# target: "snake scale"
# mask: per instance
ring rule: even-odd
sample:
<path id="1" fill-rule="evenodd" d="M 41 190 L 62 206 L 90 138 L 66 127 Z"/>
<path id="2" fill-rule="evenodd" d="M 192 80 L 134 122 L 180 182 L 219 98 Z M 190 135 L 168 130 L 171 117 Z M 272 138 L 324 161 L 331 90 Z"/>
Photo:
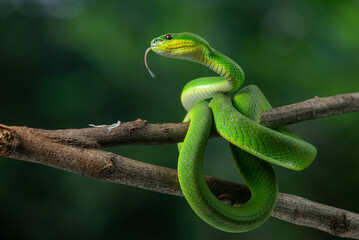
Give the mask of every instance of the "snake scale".
<path id="1" fill-rule="evenodd" d="M 276 204 L 278 192 L 276 177 L 270 162 L 294 170 L 302 170 L 311 164 L 316 155 L 315 147 L 301 139 L 285 128 L 269 129 L 259 124 L 261 112 L 272 108 L 269 103 L 258 87 L 251 85 L 243 88 L 232 98 L 228 95 L 237 91 L 241 86 L 244 80 L 244 72 L 236 62 L 211 47 L 206 40 L 194 33 L 168 33 L 152 40 L 151 45 L 145 52 L 145 66 L 154 78 L 153 73 L 149 70 L 146 60 L 147 54 L 151 50 L 160 55 L 167 57 L 186 60 L 202 64 L 217 73 L 220 77 L 206 77 L 193 80 L 186 84 L 181 95 L 181 103 L 188 112 L 184 121 L 190 121 L 189 128 L 183 143 L 178 144 L 179 153 L 178 168 L 179 182 L 184 195 L 191 207 L 201 219 L 216 228 L 228 232 L 244 232 L 257 228 L 268 219 Z M 225 203 L 212 194 L 204 179 L 202 164 L 204 152 L 211 128 L 213 124 L 220 135 L 230 143 L 230 147 L 234 161 L 242 178 L 251 191 L 251 199 L 241 206 L 234 206 Z"/>

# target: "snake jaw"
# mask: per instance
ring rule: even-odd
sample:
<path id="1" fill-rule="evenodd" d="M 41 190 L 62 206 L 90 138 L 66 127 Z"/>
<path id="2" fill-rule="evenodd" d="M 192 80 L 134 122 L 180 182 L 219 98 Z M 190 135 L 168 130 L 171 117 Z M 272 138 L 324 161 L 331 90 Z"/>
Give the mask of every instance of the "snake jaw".
<path id="1" fill-rule="evenodd" d="M 201 58 L 202 52 L 200 48 L 196 46 L 196 44 L 191 41 L 185 40 L 171 40 L 173 41 L 168 41 L 158 42 L 160 43 L 155 45 L 152 49 L 154 52 L 162 56 L 170 58 L 181 59 L 191 61 L 195 61 Z"/>

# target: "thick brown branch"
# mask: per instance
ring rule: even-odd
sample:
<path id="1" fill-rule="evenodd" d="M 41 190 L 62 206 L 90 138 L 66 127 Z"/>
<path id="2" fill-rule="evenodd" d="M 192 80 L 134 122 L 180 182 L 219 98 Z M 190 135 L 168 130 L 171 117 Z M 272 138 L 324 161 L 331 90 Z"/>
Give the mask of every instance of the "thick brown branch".
<path id="1" fill-rule="evenodd" d="M 141 162 L 100 150 L 89 148 L 79 148 L 73 145 L 73 141 L 60 140 L 60 137 L 55 138 L 53 133 L 50 139 L 47 131 L 22 127 L 8 127 L 0 124 L 0 138 L 4 143 L 7 153 L 7 157 L 21 160 L 34 162 L 65 170 L 99 180 L 103 181 L 119 183 L 172 195 L 182 196 L 177 177 L 177 172 L 172 169 Z M 359 215 L 354 213 L 310 201 L 300 197 L 287 194 L 281 193 L 278 199 L 277 205 L 272 215 L 280 219 L 293 223 L 319 229 L 334 235 L 359 239 Z M 245 185 L 235 183 L 211 177 L 206 177 L 207 182 L 211 189 L 215 195 L 228 194 L 232 196 L 237 205 L 245 202 L 250 198 L 250 193 Z"/>

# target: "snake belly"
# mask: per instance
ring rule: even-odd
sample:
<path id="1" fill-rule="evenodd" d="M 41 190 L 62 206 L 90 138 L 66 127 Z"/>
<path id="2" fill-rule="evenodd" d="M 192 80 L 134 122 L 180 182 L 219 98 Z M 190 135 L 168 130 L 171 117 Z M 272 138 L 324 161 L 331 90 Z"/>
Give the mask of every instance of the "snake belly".
<path id="1" fill-rule="evenodd" d="M 302 140 L 285 128 L 273 130 L 260 125 L 259 123 L 261 111 L 271 109 L 270 105 L 258 87 L 252 85 L 242 89 L 231 99 L 227 94 L 238 90 L 244 80 L 244 74 L 240 66 L 231 59 L 212 48 L 203 38 L 192 33 L 179 33 L 175 34 L 166 34 L 152 40 L 150 49 L 163 56 L 196 62 L 206 66 L 220 75 L 220 77 L 206 77 L 193 80 L 184 87 L 181 96 L 181 100 L 184 107 L 188 112 L 184 121 L 190 121 L 189 128 L 183 143 L 179 144 L 178 174 L 180 186 L 186 199 L 196 214 L 206 222 L 214 227 L 227 232 L 245 232 L 258 227 L 268 219 L 276 204 L 278 190 L 275 174 L 269 162 L 294 170 L 301 170 L 307 167 L 315 158 L 316 150 L 312 145 Z M 240 206 L 230 206 L 224 203 L 212 194 L 204 179 L 202 165 L 205 148 L 213 122 L 218 133 L 229 142 L 233 158 L 238 170 L 251 192 L 251 200 Z M 208 103 L 205 99 L 213 98 Z"/>

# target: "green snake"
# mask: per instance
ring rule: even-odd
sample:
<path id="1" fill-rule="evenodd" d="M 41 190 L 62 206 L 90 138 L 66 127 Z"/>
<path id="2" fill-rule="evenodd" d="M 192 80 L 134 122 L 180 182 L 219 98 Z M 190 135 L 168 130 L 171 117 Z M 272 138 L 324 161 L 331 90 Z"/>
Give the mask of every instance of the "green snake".
<path id="1" fill-rule="evenodd" d="M 206 222 L 214 227 L 227 232 L 245 232 L 258 227 L 268 219 L 276 204 L 278 192 L 276 177 L 270 162 L 294 170 L 301 170 L 309 166 L 316 156 L 316 151 L 315 147 L 301 139 L 285 128 L 269 129 L 259 124 L 261 111 L 270 110 L 271 106 L 257 86 L 251 85 L 243 88 L 231 99 L 228 93 L 232 93 L 238 90 L 244 81 L 244 73 L 240 66 L 231 59 L 214 49 L 201 37 L 192 33 L 174 33 L 163 35 L 152 40 L 151 45 L 145 52 L 145 65 L 153 77 L 153 73 L 149 70 L 146 60 L 147 54 L 151 50 L 160 55 L 167 57 L 187 60 L 199 63 L 209 68 L 220 75 L 220 77 L 206 77 L 193 80 L 186 84 L 181 95 L 181 100 L 184 107 L 188 112 L 184 121 L 190 121 L 189 129 L 183 142 L 178 145 L 179 152 L 178 169 L 179 182 L 184 196 L 196 214 Z M 233 158 L 241 176 L 251 191 L 251 199 L 241 206 L 233 206 L 224 202 L 212 194 L 204 179 L 202 164 L 204 152 L 213 122 L 218 133 L 229 142 Z M 205 99 L 210 99 L 209 103 Z"/>

